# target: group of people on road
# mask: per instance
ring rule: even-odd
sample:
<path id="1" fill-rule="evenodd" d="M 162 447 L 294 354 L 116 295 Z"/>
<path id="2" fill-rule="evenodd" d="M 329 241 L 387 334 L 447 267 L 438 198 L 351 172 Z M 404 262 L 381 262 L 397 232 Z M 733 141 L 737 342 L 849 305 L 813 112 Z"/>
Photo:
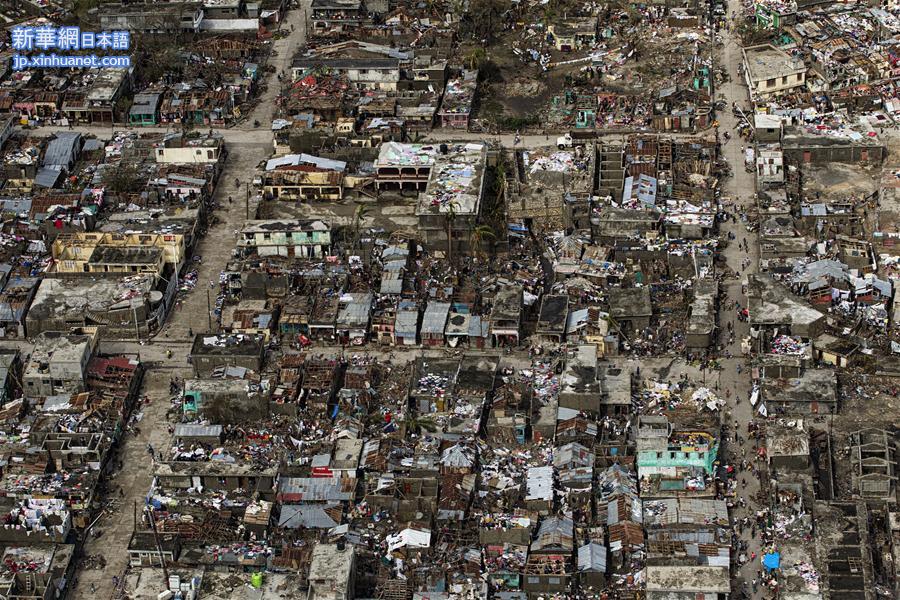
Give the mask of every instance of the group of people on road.
<path id="1" fill-rule="evenodd" d="M 737 383 L 747 374 L 739 362 L 732 371 L 734 380 L 728 383 L 722 378 L 728 409 L 728 420 L 723 430 L 723 462 L 727 463 L 726 501 L 732 516 L 731 540 L 736 555 L 733 563 L 737 582 L 735 597 L 758 598 L 762 589 L 772 589 L 765 586 L 766 575 L 762 566 L 763 552 L 762 530 L 765 524 L 759 521 L 758 515 L 764 514 L 757 501 L 764 484 L 766 469 L 763 453 L 759 450 L 764 441 L 760 426 L 754 421 L 751 403 L 740 404 L 746 392 Z M 736 244 L 737 252 L 726 253 L 733 278 L 752 270 L 753 260 L 750 250 L 751 244 L 748 234 L 754 229 L 745 214 L 741 198 L 736 197 L 725 205 L 724 232 L 728 244 Z M 730 348 L 735 343 L 739 323 L 746 323 L 749 318 L 749 311 L 740 300 L 723 301 L 724 314 L 731 310 L 734 317 L 724 323 L 723 338 L 726 358 L 731 356 Z M 741 416 L 745 410 L 751 411 L 749 421 Z M 743 232 L 736 227 L 739 218 L 744 225 Z M 746 433 L 740 425 L 747 422 Z"/>

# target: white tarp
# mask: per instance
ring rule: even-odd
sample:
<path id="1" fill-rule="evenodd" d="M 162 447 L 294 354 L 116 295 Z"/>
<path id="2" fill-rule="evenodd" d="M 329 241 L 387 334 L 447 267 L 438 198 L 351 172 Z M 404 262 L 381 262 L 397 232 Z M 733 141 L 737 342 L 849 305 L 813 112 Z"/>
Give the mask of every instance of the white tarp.
<path id="1" fill-rule="evenodd" d="M 430 541 L 431 533 L 427 530 L 418 530 L 407 528 L 394 535 L 389 535 L 385 538 L 388 544 L 388 552 L 392 552 L 400 548 L 406 547 L 415 548 L 426 548 L 430 547 Z"/>
<path id="2" fill-rule="evenodd" d="M 259 29 L 259 18 L 255 19 L 204 19 L 200 24 L 200 29 L 206 31 L 255 31 Z"/>

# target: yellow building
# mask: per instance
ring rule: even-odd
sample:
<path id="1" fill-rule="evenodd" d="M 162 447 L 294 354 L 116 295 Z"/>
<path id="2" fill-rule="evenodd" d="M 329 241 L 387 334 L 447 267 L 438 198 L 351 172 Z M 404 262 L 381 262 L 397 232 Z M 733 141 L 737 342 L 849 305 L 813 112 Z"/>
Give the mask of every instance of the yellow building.
<path id="1" fill-rule="evenodd" d="M 334 171 L 302 170 L 298 168 L 286 168 L 265 173 L 263 180 L 263 191 L 275 198 L 286 200 L 341 200 L 343 193 L 342 173 Z"/>
<path id="2" fill-rule="evenodd" d="M 61 234 L 52 244 L 52 254 L 55 262 L 54 271 L 62 273 L 101 273 L 108 272 L 161 274 L 166 264 L 180 269 L 185 261 L 184 235 L 180 234 L 120 234 L 91 232 L 93 233 L 80 232 L 69 234 Z"/>

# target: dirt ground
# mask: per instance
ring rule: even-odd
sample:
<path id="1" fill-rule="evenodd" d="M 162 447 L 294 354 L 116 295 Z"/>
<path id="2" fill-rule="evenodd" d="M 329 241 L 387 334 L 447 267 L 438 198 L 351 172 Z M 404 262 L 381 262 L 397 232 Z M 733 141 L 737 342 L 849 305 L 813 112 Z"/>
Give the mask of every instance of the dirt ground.
<path id="1" fill-rule="evenodd" d="M 479 92 L 480 98 L 493 98 L 502 108 L 505 117 L 522 117 L 537 116 L 549 107 L 552 97 L 563 91 L 566 74 L 576 74 L 580 65 L 556 67 L 545 72 L 535 63 L 526 63 L 518 56 L 512 52 L 512 42 L 519 36 L 518 32 L 508 32 L 489 48 L 488 54 L 491 63 L 496 64 L 498 81 L 490 82 Z M 475 118 L 484 118 L 490 107 L 484 103 Z M 463 46 L 460 50 L 460 56 L 467 56 L 473 46 Z M 569 55 L 553 52 L 554 58 L 567 59 Z"/>
<path id="2" fill-rule="evenodd" d="M 527 36 L 522 29 L 503 32 L 487 50 L 489 60 L 487 78 L 483 83 L 480 95 L 482 101 L 474 117 L 481 119 L 497 116 L 496 106 L 500 106 L 503 118 L 537 118 L 544 126 L 553 120 L 552 97 L 562 95 L 567 89 L 593 91 L 600 81 L 594 80 L 582 86 L 573 84 L 590 61 L 581 61 L 570 64 L 565 63 L 588 57 L 588 49 L 572 52 L 559 52 L 549 45 L 541 45 L 540 34 Z M 675 39 L 668 35 L 652 35 L 642 40 L 640 53 L 629 58 L 624 64 L 613 69 L 617 79 L 604 79 L 603 88 L 616 92 L 627 92 L 638 90 L 649 92 L 661 87 L 667 87 L 673 81 L 674 65 L 690 63 L 694 52 L 694 41 L 684 38 Z M 512 50 L 516 47 L 540 51 L 550 56 L 552 67 L 545 71 L 535 61 L 526 61 Z M 620 38 L 614 38 L 608 42 L 608 50 L 614 53 L 622 48 L 624 41 Z M 472 43 L 459 48 L 459 57 L 469 57 L 475 47 Z"/>

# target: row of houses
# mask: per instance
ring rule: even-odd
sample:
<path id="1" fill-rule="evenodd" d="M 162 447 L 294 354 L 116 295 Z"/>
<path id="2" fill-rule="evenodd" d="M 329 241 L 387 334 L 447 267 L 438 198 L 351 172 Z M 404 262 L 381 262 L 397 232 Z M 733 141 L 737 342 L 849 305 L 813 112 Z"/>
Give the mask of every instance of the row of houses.
<path id="1" fill-rule="evenodd" d="M 204 228 L 207 210 L 226 156 L 221 136 L 156 135 L 144 140 L 135 134 L 123 135 L 106 143 L 74 132 L 58 132 L 49 142 L 16 135 L 6 142 L 4 153 L 12 159 L 3 167 L 9 176 L 2 190 L 5 211 L 10 217 L 5 231 L 21 240 L 7 252 L 4 286 L 0 299 L 5 336 L 34 336 L 44 331 L 66 331 L 71 327 L 97 326 L 105 338 L 145 339 L 161 327 L 178 294 L 193 284 L 193 250 Z M 135 172 L 135 177 L 122 185 L 136 186 L 112 189 L 109 179 L 117 168 Z M 116 214 L 108 205 L 117 201 L 132 203 L 132 210 Z M 78 194 L 74 181 L 84 186 Z"/>

